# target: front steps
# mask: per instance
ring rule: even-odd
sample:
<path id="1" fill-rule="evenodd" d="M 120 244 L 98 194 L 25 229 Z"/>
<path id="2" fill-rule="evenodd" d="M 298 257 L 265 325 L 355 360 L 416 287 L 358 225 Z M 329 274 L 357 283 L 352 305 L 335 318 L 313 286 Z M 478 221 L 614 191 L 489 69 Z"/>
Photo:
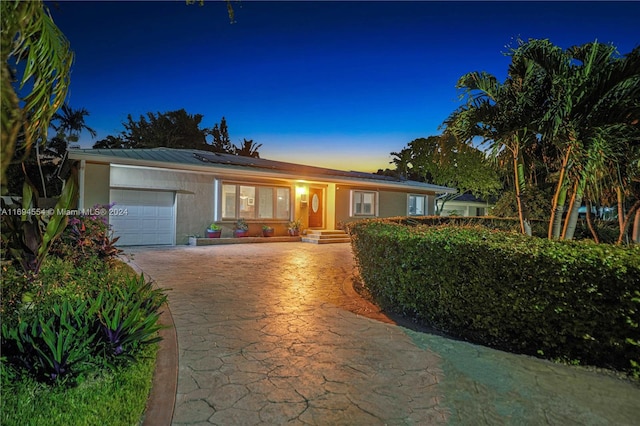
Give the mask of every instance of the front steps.
<path id="1" fill-rule="evenodd" d="M 306 236 L 302 236 L 302 242 L 307 242 L 317 244 L 344 243 L 350 243 L 350 238 L 346 232 L 342 230 L 308 230 Z"/>

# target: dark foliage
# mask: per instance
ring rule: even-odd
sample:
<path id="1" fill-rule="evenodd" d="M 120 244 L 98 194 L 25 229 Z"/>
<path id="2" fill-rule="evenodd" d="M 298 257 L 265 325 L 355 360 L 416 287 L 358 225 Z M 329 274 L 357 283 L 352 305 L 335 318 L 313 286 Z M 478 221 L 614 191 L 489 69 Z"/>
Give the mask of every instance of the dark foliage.
<path id="1" fill-rule="evenodd" d="M 558 242 L 480 227 L 440 226 L 403 226 L 399 220 L 389 221 L 363 221 L 350 224 L 353 248 L 362 277 L 369 291 L 385 308 L 411 317 L 451 335 L 504 350 L 610 368 L 637 374 L 638 347 L 631 342 L 640 342 L 640 307 L 635 294 L 640 286 L 640 247 L 627 248 L 588 242 Z"/>

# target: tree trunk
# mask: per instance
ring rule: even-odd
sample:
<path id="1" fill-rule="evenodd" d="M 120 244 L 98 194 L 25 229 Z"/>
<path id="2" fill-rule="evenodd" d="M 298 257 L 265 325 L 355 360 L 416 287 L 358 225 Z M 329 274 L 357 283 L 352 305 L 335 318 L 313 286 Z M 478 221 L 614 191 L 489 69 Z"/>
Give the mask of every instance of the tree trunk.
<path id="1" fill-rule="evenodd" d="M 565 211 L 564 205 L 566 201 L 567 189 L 563 188 L 559 195 L 557 200 L 557 204 L 552 212 L 552 220 L 549 231 L 549 239 L 559 239 L 560 237 L 562 227 L 563 217 L 564 209 Z"/>
<path id="2" fill-rule="evenodd" d="M 623 232 L 625 218 L 624 209 L 624 196 L 622 192 L 622 188 L 618 186 L 616 189 L 617 199 L 618 220 L 619 224 L 619 228 L 621 235 Z"/>
<path id="3" fill-rule="evenodd" d="M 586 214 L 585 218 L 586 218 L 587 225 L 592 235 L 595 242 L 598 243 L 600 242 L 596 231 L 593 225 L 591 218 L 591 206 L 592 208 L 591 202 L 587 199 L 586 206 Z"/>
<path id="4" fill-rule="evenodd" d="M 572 197 L 568 215 L 565 222 L 562 234 L 562 239 L 572 240 L 574 236 L 579 214 L 579 208 L 581 207 L 586 181 L 586 177 L 581 177 L 580 180 L 576 184 Z"/>
<path id="5" fill-rule="evenodd" d="M 553 199 L 551 212 L 548 231 L 548 239 L 559 238 L 562 221 L 562 215 L 564 211 L 564 203 L 566 199 L 566 187 L 564 181 L 564 177 L 566 173 L 571 152 L 572 147 L 570 144 L 564 157 L 557 186 Z"/>
<path id="6" fill-rule="evenodd" d="M 522 189 L 525 185 L 524 176 L 524 167 L 519 160 L 519 151 L 517 143 L 512 151 L 513 155 L 514 178 L 516 197 L 516 201 L 521 231 L 522 234 L 531 235 L 531 229 L 526 220 L 523 207 L 522 196 Z"/>
<path id="7" fill-rule="evenodd" d="M 637 244 L 640 244 L 640 209 L 639 207 L 636 211 L 633 227 L 632 234 L 632 241 Z"/>
<path id="8" fill-rule="evenodd" d="M 631 208 L 628 213 L 625 220 L 624 219 L 623 225 L 620 231 L 619 237 L 616 244 L 622 244 L 625 235 L 631 222 L 629 219 L 633 216 L 637 216 L 636 211 L 640 209 L 640 200 L 638 200 Z M 636 222 L 636 220 L 633 221 Z"/>

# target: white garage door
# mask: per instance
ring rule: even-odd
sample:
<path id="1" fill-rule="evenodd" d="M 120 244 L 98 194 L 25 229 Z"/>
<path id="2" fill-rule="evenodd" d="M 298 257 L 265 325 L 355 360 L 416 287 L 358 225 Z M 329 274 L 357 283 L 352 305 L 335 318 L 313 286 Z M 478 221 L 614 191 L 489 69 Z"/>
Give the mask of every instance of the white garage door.
<path id="1" fill-rule="evenodd" d="M 175 227 L 174 202 L 174 193 L 167 191 L 151 191 L 111 189 L 110 194 L 111 203 L 114 203 L 113 210 L 109 217 L 115 236 L 121 237 L 116 244 L 124 246 L 137 245 L 174 245 Z"/>

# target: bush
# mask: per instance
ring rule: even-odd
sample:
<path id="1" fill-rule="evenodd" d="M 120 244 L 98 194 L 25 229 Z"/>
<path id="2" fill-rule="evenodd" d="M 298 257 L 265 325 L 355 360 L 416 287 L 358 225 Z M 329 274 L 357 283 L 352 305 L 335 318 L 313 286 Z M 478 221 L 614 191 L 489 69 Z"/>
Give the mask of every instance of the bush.
<path id="1" fill-rule="evenodd" d="M 152 288 L 152 283 L 145 281 L 144 276 L 127 278 L 122 286 L 116 287 L 101 291 L 96 300 L 97 315 L 100 325 L 101 344 L 105 347 L 104 355 L 110 362 L 131 361 L 143 346 L 160 341 L 157 332 L 161 327 L 157 324 L 160 315 L 159 308 L 166 302 L 166 297 L 161 290 Z"/>
<path id="2" fill-rule="evenodd" d="M 97 334 L 90 313 L 90 308 L 86 302 L 81 301 L 73 302 L 65 301 L 59 304 L 55 304 L 49 312 L 38 311 L 24 320 L 20 320 L 16 323 L 2 322 L 2 337 L 3 355 L 7 358 L 8 362 L 19 370 L 24 370 L 36 380 L 52 382 L 65 382 L 67 378 L 76 376 L 89 368 L 89 361 L 92 355 L 94 340 Z"/>
<path id="3" fill-rule="evenodd" d="M 20 275 L 11 265 L 5 265 L 6 279 L 2 283 L 2 328 L 3 368 L 11 368 L 19 376 L 25 374 L 37 380 L 73 384 L 75 379 L 87 371 L 134 361 L 144 346 L 157 341 L 159 308 L 166 300 L 166 295 L 143 278 L 111 268 L 101 260 L 91 257 L 81 266 L 76 267 L 74 262 L 52 257 L 46 260 L 37 276 Z"/>
<path id="4" fill-rule="evenodd" d="M 118 241 L 119 237 L 111 238 L 111 231 L 107 216 L 89 215 L 81 215 L 71 217 L 67 226 L 60 237 L 52 245 L 50 253 L 60 258 L 73 261 L 76 265 L 80 265 L 88 260 L 97 259 L 105 261 L 109 261 L 117 257 L 123 251 L 114 245 Z M 101 210 L 107 211 L 111 206 L 108 205 L 104 206 L 96 206 L 90 210 L 93 212 L 97 212 Z"/>
<path id="5" fill-rule="evenodd" d="M 629 342 L 640 341 L 638 328 L 632 326 L 640 321 L 640 308 L 631 295 L 640 287 L 640 248 L 626 248 L 586 242 L 556 242 L 481 227 L 435 226 L 404 226 L 394 221 L 359 221 L 350 225 L 354 252 L 363 280 L 371 293 L 383 307 L 414 318 L 451 335 L 509 351 L 571 361 L 628 371 L 632 371 L 631 360 L 638 360 L 638 347 Z"/>

